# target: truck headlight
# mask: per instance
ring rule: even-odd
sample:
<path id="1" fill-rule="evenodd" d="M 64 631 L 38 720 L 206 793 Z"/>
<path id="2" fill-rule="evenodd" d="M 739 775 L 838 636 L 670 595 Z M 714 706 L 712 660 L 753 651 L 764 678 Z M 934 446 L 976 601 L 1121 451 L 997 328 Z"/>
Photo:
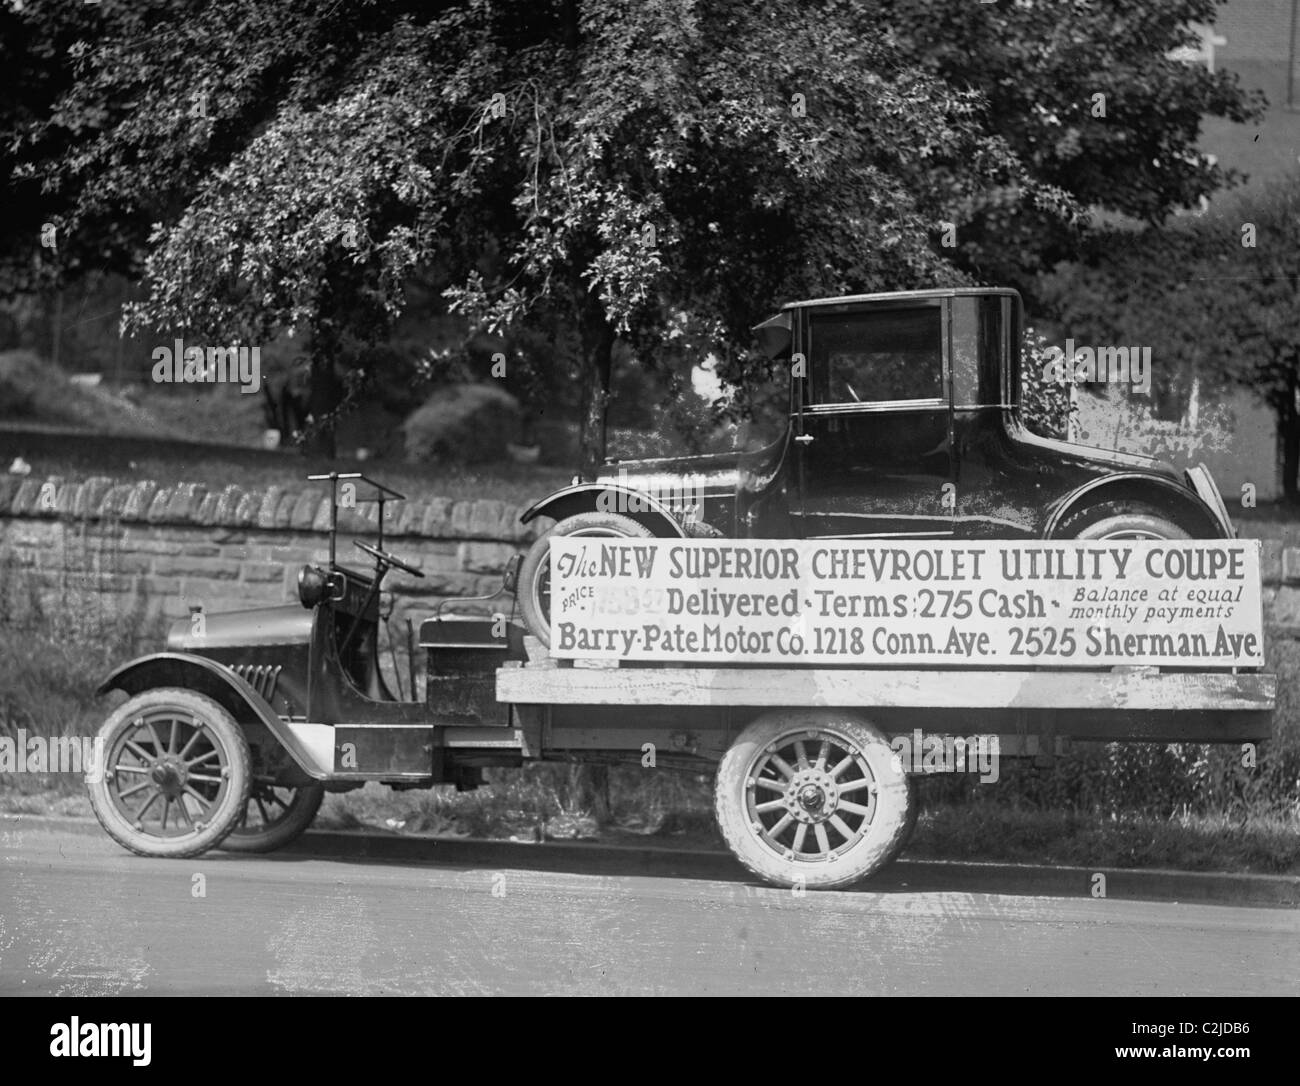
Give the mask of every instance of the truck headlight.
<path id="1" fill-rule="evenodd" d="M 298 593 L 300 600 L 304 606 L 310 608 L 315 606 L 325 598 L 328 581 L 328 576 L 323 570 L 309 564 L 302 567 L 297 576 Z"/>

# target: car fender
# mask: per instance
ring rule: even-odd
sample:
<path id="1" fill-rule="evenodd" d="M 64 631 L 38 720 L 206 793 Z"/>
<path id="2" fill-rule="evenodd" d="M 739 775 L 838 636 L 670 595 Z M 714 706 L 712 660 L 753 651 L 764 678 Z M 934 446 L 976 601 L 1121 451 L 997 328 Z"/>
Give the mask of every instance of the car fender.
<path id="1" fill-rule="evenodd" d="M 179 687 L 205 694 L 223 706 L 241 723 L 262 723 L 284 748 L 299 768 L 314 780 L 326 780 L 329 775 L 288 723 L 277 715 L 266 701 L 248 682 L 224 665 L 207 658 L 185 653 L 159 652 L 135 659 L 115 669 L 97 688 L 96 694 L 101 696 L 113 690 L 121 690 L 133 696 L 146 690 L 162 687 Z"/>
<path id="2" fill-rule="evenodd" d="M 596 511 L 620 514 L 638 522 L 660 537 L 685 537 L 686 531 L 666 506 L 652 497 L 632 488 L 600 483 L 579 483 L 555 492 L 526 510 L 519 519 L 526 524 L 542 515 L 558 521 L 577 514 Z"/>
<path id="3" fill-rule="evenodd" d="M 1141 473 L 1130 472 L 1105 476 L 1086 483 L 1063 497 L 1049 517 L 1043 529 L 1043 538 L 1054 538 L 1061 525 L 1082 507 L 1102 502 L 1132 500 L 1145 501 L 1173 514 L 1183 520 L 1190 519 L 1197 522 L 1215 539 L 1224 533 L 1218 517 L 1197 493 L 1172 480 Z"/>

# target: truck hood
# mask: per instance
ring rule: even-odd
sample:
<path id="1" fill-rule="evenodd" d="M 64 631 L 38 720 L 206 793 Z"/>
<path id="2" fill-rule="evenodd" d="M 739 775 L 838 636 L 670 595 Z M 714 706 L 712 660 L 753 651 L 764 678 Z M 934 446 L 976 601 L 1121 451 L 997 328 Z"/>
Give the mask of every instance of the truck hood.
<path id="1" fill-rule="evenodd" d="M 168 632 L 167 645 L 168 650 L 185 651 L 201 654 L 214 649 L 310 643 L 314 612 L 298 604 L 278 607 L 236 611 L 213 614 L 195 614 L 174 623 Z"/>

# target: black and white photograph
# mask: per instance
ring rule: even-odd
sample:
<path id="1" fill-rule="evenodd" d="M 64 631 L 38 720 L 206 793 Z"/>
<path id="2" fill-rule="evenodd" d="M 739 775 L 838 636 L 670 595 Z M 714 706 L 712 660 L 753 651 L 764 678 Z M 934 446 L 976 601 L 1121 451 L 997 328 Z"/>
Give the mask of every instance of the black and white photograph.
<path id="1" fill-rule="evenodd" d="M 410 997 L 852 997 L 892 1035 L 926 1006 L 1011 1043 L 1018 1020 L 1038 1055 L 1086 1067 L 1244 1063 L 1280 1052 L 1300 984 L 1300 0 L 0 0 L 0 984 L 17 1050 L 54 1072 L 192 1067 L 197 1017 L 222 1038 L 262 1036 L 270 1072 L 296 1066 L 285 1050 L 367 1022 L 454 1045 L 441 1008 Z M 521 1054 L 533 1014 L 568 1015 L 556 1003 L 510 1015 Z"/>

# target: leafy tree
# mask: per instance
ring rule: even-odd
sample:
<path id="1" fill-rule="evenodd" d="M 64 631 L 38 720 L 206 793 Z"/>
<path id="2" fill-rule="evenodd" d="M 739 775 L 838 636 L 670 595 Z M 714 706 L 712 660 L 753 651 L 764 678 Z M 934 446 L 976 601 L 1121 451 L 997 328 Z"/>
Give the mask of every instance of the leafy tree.
<path id="1" fill-rule="evenodd" d="M 743 383 L 761 379 L 746 331 L 767 307 L 792 296 L 950 284 L 1031 268 L 1072 241 L 1089 202 L 1155 218 L 1224 179 L 1190 151 L 1202 112 L 1245 117 L 1250 107 L 1228 78 L 1164 60 L 1184 20 L 1205 17 L 1211 0 L 1158 0 L 1139 11 L 1078 2 L 1024 5 L 918 0 L 715 0 L 466 0 L 429 9 L 399 0 L 323 6 L 304 0 L 146 0 L 105 9 L 102 30 L 77 60 L 74 83 L 34 134 L 32 169 L 72 201 L 71 229 L 156 216 L 144 263 L 148 299 L 131 313 L 132 325 L 264 342 L 281 329 L 307 336 L 314 418 L 328 420 L 343 394 L 334 368 L 384 338 L 405 306 L 404 284 L 416 270 L 437 270 L 452 308 L 491 333 L 523 325 L 564 330 L 580 375 L 584 470 L 601 456 L 615 346 L 621 338 L 649 362 L 662 347 L 723 357 L 723 374 Z M 1099 83 L 1115 97 L 1106 121 L 1090 117 L 1089 94 Z"/>
<path id="2" fill-rule="evenodd" d="M 754 299 L 908 281 L 957 280 L 932 239 L 936 217 L 953 195 L 1016 181 L 1046 204 L 1068 202 L 1026 176 L 983 122 L 976 97 L 897 62 L 891 44 L 875 35 L 869 6 L 826 3 L 820 15 L 798 4 L 591 3 L 463 3 L 431 16 L 386 2 L 323 10 L 299 0 L 258 5 L 218 0 L 199 6 L 144 2 L 114 15 L 47 129 L 109 104 L 132 103 L 54 164 L 57 185 L 78 192 L 77 223 L 168 201 L 144 267 L 150 296 L 132 315 L 137 326 L 179 326 L 197 334 L 265 340 L 282 327 L 307 332 L 313 361 L 313 414 L 326 416 L 338 400 L 332 365 L 340 350 L 381 337 L 403 305 L 402 284 L 415 267 L 446 266 L 453 305 L 492 331 L 526 319 L 559 320 L 574 330 L 583 367 L 588 467 L 600 453 L 613 347 L 620 333 L 643 345 L 664 334 L 679 313 L 701 345 L 730 340 L 754 318 Z"/>
<path id="3" fill-rule="evenodd" d="M 74 87 L 77 59 L 95 37 L 102 20 L 97 9 L 89 5 L 12 0 L 0 1 L 0 72 L 4 72 L 5 94 L 0 97 L 0 174 L 5 180 L 5 215 L 0 218 L 0 298 L 47 289 L 61 273 L 74 275 L 82 269 L 110 267 L 122 261 L 124 232 L 129 225 L 104 220 L 78 235 L 61 229 L 77 193 L 51 185 L 47 171 L 34 169 L 33 162 L 49 163 L 69 152 L 76 139 L 72 128 L 94 124 L 94 110 L 69 118 L 70 125 L 47 124 L 59 103 Z"/>
<path id="4" fill-rule="evenodd" d="M 1086 250 L 1084 263 L 1061 267 L 1044 279 L 1041 292 L 1077 340 L 1153 344 L 1154 391 L 1179 401 L 1189 380 L 1198 380 L 1207 391 L 1234 385 L 1254 391 L 1275 411 L 1281 437 L 1284 494 L 1293 501 L 1300 496 L 1300 410 L 1296 409 L 1300 391 L 1300 174 L 1245 195 L 1202 216 L 1186 217 L 1162 229 L 1096 235 Z"/>
<path id="5" fill-rule="evenodd" d="M 977 89 L 994 128 L 1035 179 L 1066 192 L 1080 205 L 1125 216 L 1144 224 L 1162 224 L 1173 209 L 1197 207 L 1202 197 L 1239 180 L 1239 173 L 1217 166 L 1196 149 L 1202 117 L 1208 115 L 1243 122 L 1260 118 L 1264 104 L 1261 92 L 1244 93 L 1234 73 L 1169 58 L 1171 51 L 1196 42 L 1189 23 L 1211 24 L 1220 0 L 1143 0 L 1142 4 L 1081 1 L 972 3 L 967 0 L 880 0 L 879 15 L 907 59 L 954 87 Z M 1075 223 L 1023 200 L 1016 190 L 991 188 L 955 205 L 959 263 L 985 281 L 1028 286 L 1034 273 L 1077 255 L 1080 236 Z"/>
<path id="6" fill-rule="evenodd" d="M 1180 417 L 1194 381 L 1208 394 L 1230 382 L 1216 365 L 1223 331 L 1214 305 L 1207 296 L 1208 283 L 1195 270 L 1223 243 L 1201 218 L 1182 218 L 1166 227 L 1149 227 L 1138 230 L 1110 229 L 1094 233 L 1084 245 L 1079 263 L 1063 265 L 1041 279 L 1036 291 L 1070 337 L 1080 344 L 1151 345 L 1153 369 L 1151 395 L 1156 416 Z"/>
<path id="7" fill-rule="evenodd" d="M 1215 328 L 1213 364 L 1216 371 L 1232 382 L 1254 390 L 1274 409 L 1282 442 L 1282 471 L 1285 497 L 1293 501 L 1300 499 L 1300 320 L 1300 175 L 1295 174 L 1242 198 L 1206 220 L 1199 233 L 1202 246 L 1195 292 L 1205 306 L 1206 322 Z"/>
<path id="8" fill-rule="evenodd" d="M 1049 372 L 1051 359 L 1048 340 L 1034 328 L 1026 326 L 1020 352 L 1020 402 L 1022 419 L 1027 429 L 1040 436 L 1061 440 L 1069 440 L 1070 414 L 1077 409 L 1072 403 L 1067 385 L 1050 379 Z"/>

